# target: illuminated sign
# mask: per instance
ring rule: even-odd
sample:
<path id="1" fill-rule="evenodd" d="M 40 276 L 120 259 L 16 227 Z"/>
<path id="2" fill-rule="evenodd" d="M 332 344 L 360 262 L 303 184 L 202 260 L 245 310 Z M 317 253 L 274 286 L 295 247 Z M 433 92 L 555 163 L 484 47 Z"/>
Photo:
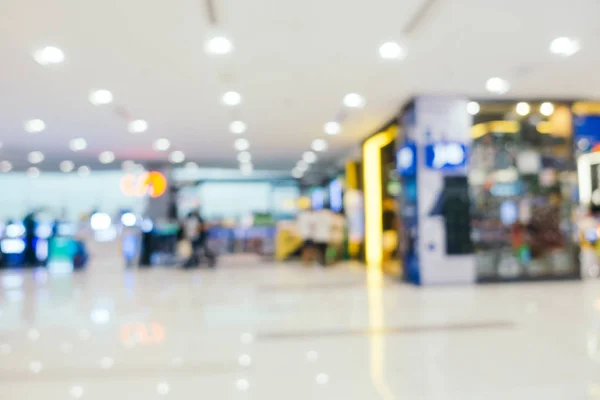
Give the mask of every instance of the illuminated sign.
<path id="1" fill-rule="evenodd" d="M 467 150 L 465 145 L 457 142 L 441 142 L 432 144 L 426 146 L 426 164 L 428 168 L 442 170 L 448 170 L 461 168 L 466 166 L 467 158 Z"/>
<path id="2" fill-rule="evenodd" d="M 397 169 L 401 176 L 409 176 L 416 175 L 416 147 L 414 143 L 407 143 L 397 151 Z"/>
<path id="3" fill-rule="evenodd" d="M 166 192 L 167 186 L 167 181 L 164 175 L 157 171 L 150 171 L 138 175 L 132 174 L 127 174 L 122 177 L 120 184 L 121 191 L 125 196 L 132 197 L 142 197 L 146 195 L 150 196 L 152 198 L 156 198 L 161 196 Z"/>

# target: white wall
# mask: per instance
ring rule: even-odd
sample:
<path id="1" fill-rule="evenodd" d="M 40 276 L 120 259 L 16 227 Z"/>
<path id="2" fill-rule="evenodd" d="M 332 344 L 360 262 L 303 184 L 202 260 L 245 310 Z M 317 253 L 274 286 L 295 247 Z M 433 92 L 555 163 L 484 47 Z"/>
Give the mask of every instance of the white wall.
<path id="1" fill-rule="evenodd" d="M 112 214 L 123 208 L 128 208 L 138 212 L 144 211 L 145 199 L 126 197 L 120 192 L 120 180 L 123 172 L 117 171 L 93 172 L 88 178 L 82 178 L 75 174 L 49 173 L 44 173 L 38 178 L 29 178 L 23 173 L 6 173 L 0 175 L 0 220 L 5 220 L 9 218 L 20 219 L 33 208 L 46 207 L 51 214 L 57 217 L 62 216 L 63 208 L 66 213 L 65 217 L 71 220 L 77 219 L 82 213 L 86 213 L 95 208 L 100 211 Z"/>

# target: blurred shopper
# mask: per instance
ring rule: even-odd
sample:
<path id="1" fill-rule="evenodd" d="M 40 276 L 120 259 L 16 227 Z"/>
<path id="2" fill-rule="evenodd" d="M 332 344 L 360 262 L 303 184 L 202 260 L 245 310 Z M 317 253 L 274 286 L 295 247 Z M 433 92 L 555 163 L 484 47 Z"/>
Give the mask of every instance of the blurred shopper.
<path id="1" fill-rule="evenodd" d="M 327 266 L 327 251 L 331 239 L 332 221 L 334 216 L 332 211 L 326 208 L 323 208 L 315 212 L 315 228 L 314 239 L 318 262 L 323 266 Z"/>
<path id="2" fill-rule="evenodd" d="M 302 261 L 307 264 L 315 260 L 315 240 L 314 236 L 315 232 L 315 213 L 310 207 L 305 209 L 301 210 L 297 217 L 298 231 L 303 241 L 302 254 Z"/>
<path id="3" fill-rule="evenodd" d="M 560 230 L 561 218 L 562 193 L 560 188 L 553 188 L 550 192 L 548 198 L 548 204 L 535 208 L 530 222 L 528 228 L 531 238 L 531 249 L 533 258 L 540 258 L 551 252 L 564 246 L 564 238 Z"/>
<path id="4" fill-rule="evenodd" d="M 207 258 L 209 267 L 213 267 L 215 265 L 216 257 L 212 251 L 208 248 L 208 229 L 205 222 L 200 215 L 198 211 L 194 211 L 189 213 L 184 223 L 185 235 L 190 244 L 192 250 L 189 259 L 184 264 L 184 268 L 189 268 L 198 267 L 200 263 L 201 251 L 203 251 L 206 258 Z"/>
<path id="5" fill-rule="evenodd" d="M 30 212 L 32 213 L 27 214 L 23 221 L 23 225 L 25 230 L 25 246 L 24 261 L 25 265 L 30 266 L 36 266 L 39 262 L 36 255 L 35 246 L 35 229 L 36 225 L 35 218 L 35 212 Z"/>
<path id="6" fill-rule="evenodd" d="M 343 251 L 345 235 L 345 217 L 340 213 L 332 213 L 331 221 L 330 240 L 328 252 L 328 264 L 332 263 L 341 259 Z"/>

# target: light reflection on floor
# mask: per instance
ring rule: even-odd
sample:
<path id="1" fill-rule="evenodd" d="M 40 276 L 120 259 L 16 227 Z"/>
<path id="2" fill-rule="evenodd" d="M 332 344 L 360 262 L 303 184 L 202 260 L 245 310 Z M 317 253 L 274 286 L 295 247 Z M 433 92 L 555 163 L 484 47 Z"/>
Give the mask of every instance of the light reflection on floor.
<path id="1" fill-rule="evenodd" d="M 54 277 L 41 271 L 2 271 L 0 298 L 0 382 L 3 400 L 142 398 L 167 397 L 177 399 L 360 399 L 600 399 L 600 282 L 577 282 L 467 287 L 416 288 L 389 280 L 379 270 L 347 265 L 326 270 L 290 264 L 268 264 L 247 257 L 224 259 L 217 270 L 186 271 L 163 268 L 125 272 L 119 259 L 106 256 L 78 275 Z"/>

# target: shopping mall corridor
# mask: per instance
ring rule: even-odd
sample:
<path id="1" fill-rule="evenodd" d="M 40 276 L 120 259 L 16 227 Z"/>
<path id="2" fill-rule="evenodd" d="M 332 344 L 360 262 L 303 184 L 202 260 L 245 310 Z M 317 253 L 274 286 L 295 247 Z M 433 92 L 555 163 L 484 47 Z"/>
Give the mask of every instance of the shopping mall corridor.
<path id="1" fill-rule="evenodd" d="M 164 397 L 183 400 L 202 399 L 358 399 L 600 399 L 600 283 L 580 282 L 421 288 L 399 284 L 357 265 L 344 265 L 327 269 L 266 262 L 249 255 L 223 258 L 218 268 L 189 271 L 170 268 L 126 271 L 114 248 L 95 249 L 95 258 L 87 271 L 68 276 L 50 276 L 43 271 L 3 271 L 0 314 L 0 383 L 2 400 L 115 399 L 148 399 Z"/>

